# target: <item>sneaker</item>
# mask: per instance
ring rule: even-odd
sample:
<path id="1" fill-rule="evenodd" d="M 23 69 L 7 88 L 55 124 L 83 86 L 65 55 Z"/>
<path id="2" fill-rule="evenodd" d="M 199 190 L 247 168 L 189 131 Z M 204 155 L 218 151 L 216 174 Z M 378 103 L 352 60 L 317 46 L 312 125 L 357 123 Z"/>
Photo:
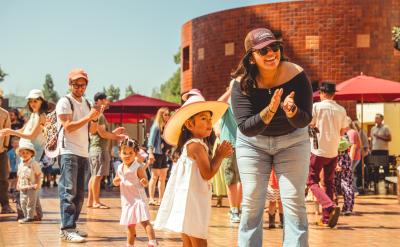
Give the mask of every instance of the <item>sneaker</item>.
<path id="1" fill-rule="evenodd" d="M 340 209 L 339 207 L 335 207 L 330 213 L 329 217 L 328 224 L 330 228 L 334 228 L 337 224 L 340 214 Z"/>
<path id="2" fill-rule="evenodd" d="M 82 243 L 86 241 L 86 239 L 82 237 L 77 233 L 75 229 L 69 229 L 67 230 L 61 230 L 60 233 L 60 238 L 65 241 L 67 242 L 78 243 Z"/>
<path id="3" fill-rule="evenodd" d="M 228 213 L 230 220 L 231 223 L 240 223 L 240 218 L 238 210 L 231 209 Z"/>
<path id="4" fill-rule="evenodd" d="M 350 211 L 346 211 L 342 213 L 344 214 L 342 215 L 346 216 L 350 216 L 354 213 Z"/>
<path id="5" fill-rule="evenodd" d="M 30 218 L 22 218 L 24 219 L 20 219 L 17 221 L 21 224 L 24 224 L 29 223 L 34 221 L 34 219 Z"/>
<path id="6" fill-rule="evenodd" d="M 148 247 L 158 247 L 159 246 L 157 241 L 155 240 L 149 240 L 148 245 Z"/>
<path id="7" fill-rule="evenodd" d="M 84 237 L 84 238 L 88 236 L 88 233 L 84 231 L 75 229 L 75 231 L 79 236 Z"/>

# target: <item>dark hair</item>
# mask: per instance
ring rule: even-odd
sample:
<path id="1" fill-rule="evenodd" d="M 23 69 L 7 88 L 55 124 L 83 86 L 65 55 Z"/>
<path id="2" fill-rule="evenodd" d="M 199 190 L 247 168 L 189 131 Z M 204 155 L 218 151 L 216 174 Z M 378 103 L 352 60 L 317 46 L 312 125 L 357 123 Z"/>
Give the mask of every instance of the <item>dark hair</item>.
<path id="1" fill-rule="evenodd" d="M 257 76 L 259 72 L 256 64 L 252 64 L 251 65 L 250 60 L 252 57 L 252 52 L 255 50 L 251 49 L 250 50 L 246 52 L 246 53 L 240 61 L 236 69 L 231 73 L 231 77 L 235 79 L 236 78 L 240 78 L 240 81 L 239 79 L 241 90 L 247 95 L 249 95 L 252 89 L 258 87 L 256 81 L 256 76 Z M 284 55 L 283 47 L 284 46 L 280 45 L 280 61 L 288 61 L 288 60 Z"/>
<path id="2" fill-rule="evenodd" d="M 98 100 L 102 100 L 107 98 L 107 95 L 103 92 L 99 92 L 95 94 L 94 97 L 94 102 L 97 102 Z"/>
<path id="3" fill-rule="evenodd" d="M 48 102 L 42 98 L 41 97 L 37 98 L 43 101 L 42 102 L 39 110 L 39 115 L 43 113 L 45 113 L 46 115 L 48 107 Z M 29 104 L 29 100 L 28 99 L 27 106 L 30 112 L 33 112 L 33 110 Z"/>
<path id="4" fill-rule="evenodd" d="M 139 151 L 139 142 L 134 139 L 128 138 L 124 139 L 124 140 L 120 142 L 119 146 L 119 150 L 121 150 L 122 146 L 127 146 L 133 148 L 134 151 L 137 152 Z"/>
<path id="5" fill-rule="evenodd" d="M 18 109 L 16 108 L 12 108 L 8 111 L 11 112 L 12 112 L 16 115 L 17 119 L 17 121 L 20 117 L 20 114 Z"/>

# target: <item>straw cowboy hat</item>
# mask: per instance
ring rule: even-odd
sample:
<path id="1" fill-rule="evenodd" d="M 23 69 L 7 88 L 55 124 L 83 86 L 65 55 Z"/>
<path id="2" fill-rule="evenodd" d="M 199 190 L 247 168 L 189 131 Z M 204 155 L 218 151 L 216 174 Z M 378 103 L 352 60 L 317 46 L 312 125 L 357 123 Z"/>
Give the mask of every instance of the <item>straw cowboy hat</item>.
<path id="1" fill-rule="evenodd" d="M 34 146 L 30 141 L 23 140 L 19 142 L 19 146 L 17 150 L 18 155 L 21 150 L 28 150 L 32 151 L 35 156 L 36 152 Z"/>
<path id="2" fill-rule="evenodd" d="M 212 112 L 212 124 L 214 125 L 223 115 L 229 106 L 228 104 L 223 102 L 217 101 L 205 101 L 204 97 L 200 94 L 192 95 L 172 117 L 170 118 L 165 127 L 163 136 L 165 141 L 169 144 L 175 146 L 178 144 L 178 141 L 182 131 L 182 128 L 186 120 L 195 115 L 201 112 L 208 111 Z"/>

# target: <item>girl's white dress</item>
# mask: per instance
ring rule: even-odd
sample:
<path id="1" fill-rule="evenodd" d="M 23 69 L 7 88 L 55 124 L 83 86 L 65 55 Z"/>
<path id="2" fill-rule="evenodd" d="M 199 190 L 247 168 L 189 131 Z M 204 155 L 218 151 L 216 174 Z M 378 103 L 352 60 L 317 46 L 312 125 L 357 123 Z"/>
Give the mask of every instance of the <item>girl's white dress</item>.
<path id="1" fill-rule="evenodd" d="M 207 239 L 209 221 L 211 210 L 211 188 L 207 180 L 203 180 L 196 162 L 187 156 L 187 145 L 194 142 L 202 144 L 208 153 L 207 145 L 201 139 L 190 139 L 184 146 L 180 157 L 176 164 L 172 169 L 170 177 L 154 224 L 154 228 L 160 230 L 167 230 L 175 232 L 184 233 L 190 236 L 203 239 Z"/>
<path id="2" fill-rule="evenodd" d="M 137 170 L 141 165 L 140 163 L 135 161 L 129 168 L 124 167 L 123 163 L 119 165 L 117 172 L 121 180 L 120 184 L 121 204 L 122 209 L 120 221 L 120 225 L 125 225 L 127 226 L 150 220 L 150 215 L 148 205 L 147 197 L 145 191 L 143 187 L 139 182 L 140 180 L 137 175 Z"/>

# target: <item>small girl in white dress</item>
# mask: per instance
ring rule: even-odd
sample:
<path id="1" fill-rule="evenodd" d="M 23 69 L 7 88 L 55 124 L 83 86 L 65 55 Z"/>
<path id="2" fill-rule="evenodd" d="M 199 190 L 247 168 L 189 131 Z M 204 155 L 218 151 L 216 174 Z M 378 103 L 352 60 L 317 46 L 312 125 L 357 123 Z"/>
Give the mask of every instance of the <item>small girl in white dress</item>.
<path id="1" fill-rule="evenodd" d="M 221 117 L 228 107 L 226 103 L 214 101 L 205 101 L 201 95 L 197 95 L 189 98 L 185 103 L 170 119 L 167 123 L 164 130 L 164 139 L 169 145 L 177 146 L 177 150 L 180 154 L 179 159 L 172 169 L 170 177 L 154 225 L 156 229 L 162 229 L 181 233 L 184 247 L 199 246 L 207 246 L 207 235 L 211 209 L 211 189 L 208 182 L 217 172 L 223 159 L 230 156 L 234 150 L 229 142 L 224 142 L 217 147 L 214 157 L 210 160 L 208 147 L 204 140 L 211 135 L 213 124 Z"/>
<path id="2" fill-rule="evenodd" d="M 153 228 L 150 222 L 150 217 L 148 205 L 148 200 L 144 189 L 148 184 L 145 172 L 140 162 L 136 161 L 139 149 L 138 141 L 131 139 L 125 139 L 120 145 L 119 154 L 122 162 L 118 167 L 113 183 L 116 186 L 120 186 L 121 202 L 122 211 L 120 220 L 120 224 L 128 227 L 127 236 L 127 247 L 133 247 L 136 235 L 135 226 L 139 223 L 144 227 L 149 239 L 148 247 L 158 246 Z"/>

